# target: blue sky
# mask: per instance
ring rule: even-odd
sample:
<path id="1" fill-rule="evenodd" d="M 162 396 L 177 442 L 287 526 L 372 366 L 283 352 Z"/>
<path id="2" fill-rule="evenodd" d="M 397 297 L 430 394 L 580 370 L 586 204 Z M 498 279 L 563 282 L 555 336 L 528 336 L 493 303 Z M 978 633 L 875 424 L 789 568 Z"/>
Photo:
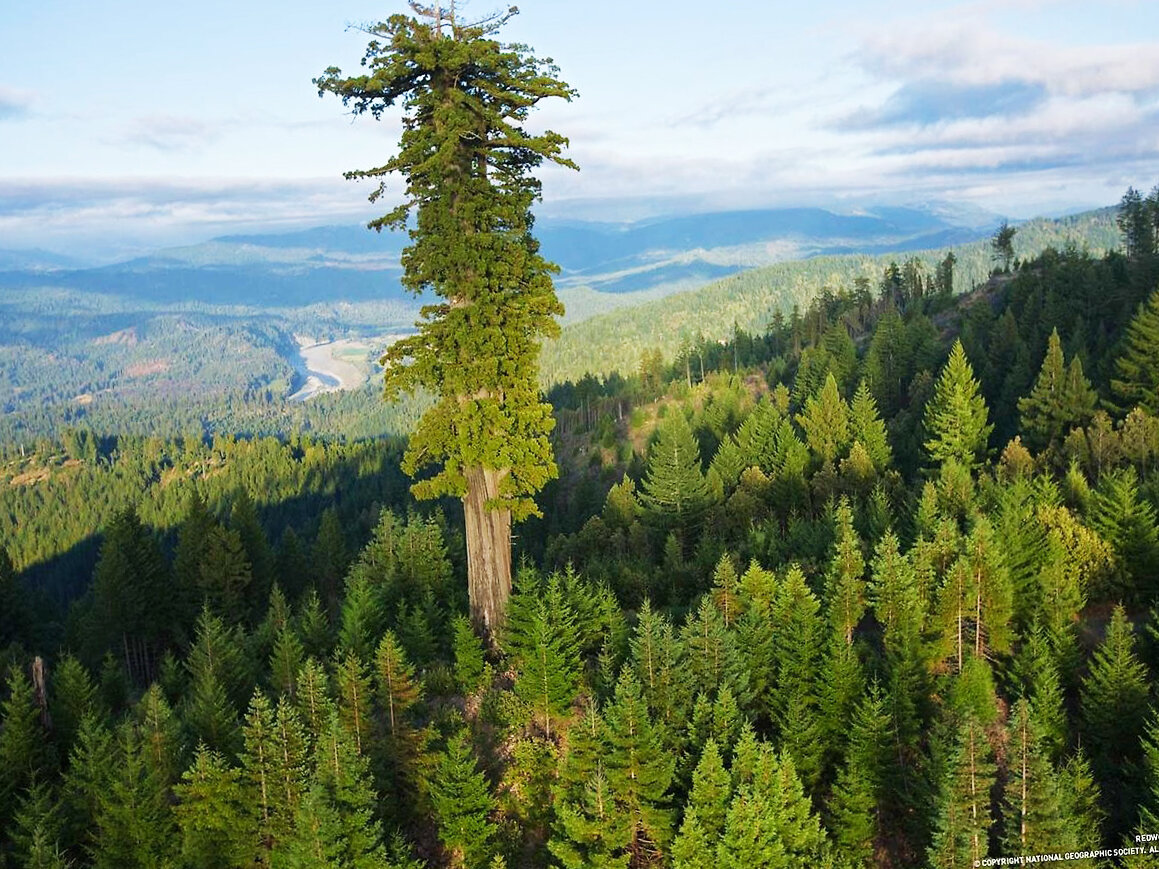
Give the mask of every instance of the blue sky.
<path id="1" fill-rule="evenodd" d="M 500 36 L 552 57 L 581 96 L 572 103 L 544 104 L 533 121 L 569 136 L 580 173 L 546 170 L 544 214 L 621 219 L 669 210 L 812 204 L 850 210 L 869 202 L 947 202 L 1022 217 L 1115 202 L 1129 184 L 1148 189 L 1159 181 L 1159 3 L 1148 0 L 1015 0 L 769 3 L 738 0 L 717 11 L 683 0 L 527 0 Z M 34 246 L 105 254 L 205 238 L 216 233 L 365 220 L 382 210 L 365 202 L 365 189 L 340 179 L 344 170 L 381 164 L 398 135 L 397 118 L 351 120 L 336 99 L 319 99 L 309 81 L 332 63 L 353 72 L 367 40 L 347 27 L 405 10 L 403 3 L 206 0 L 187 4 L 132 0 L 0 0 L 0 248 Z M 471 0 L 459 8 L 467 18 L 487 14 L 498 5 Z"/>

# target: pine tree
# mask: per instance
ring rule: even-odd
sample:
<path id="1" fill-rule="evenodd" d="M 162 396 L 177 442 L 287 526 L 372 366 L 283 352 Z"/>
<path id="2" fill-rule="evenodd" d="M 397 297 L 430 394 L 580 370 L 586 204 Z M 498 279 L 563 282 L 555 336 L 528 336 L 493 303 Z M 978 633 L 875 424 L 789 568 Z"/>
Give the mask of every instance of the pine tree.
<path id="1" fill-rule="evenodd" d="M 846 499 L 842 499 L 836 514 L 837 537 L 826 578 L 826 597 L 829 608 L 829 620 L 835 631 L 848 646 L 852 644 L 854 631 L 857 627 L 866 608 L 866 588 L 864 579 L 865 563 L 859 540 L 853 526 L 853 513 Z"/>
<path id="2" fill-rule="evenodd" d="M 330 623 L 316 591 L 312 588 L 307 591 L 299 605 L 298 632 L 307 655 L 323 658 L 328 656 L 334 641 Z"/>
<path id="3" fill-rule="evenodd" d="M 890 719 L 885 700 L 875 685 L 859 701 L 849 722 L 850 731 L 844 765 L 837 775 L 830 804 L 834 841 L 853 866 L 871 866 L 883 832 L 882 791 L 885 781 L 884 772 L 889 764 Z"/>
<path id="4" fill-rule="evenodd" d="M 336 508 L 331 505 L 322 512 L 317 536 L 312 551 L 311 558 L 317 591 L 323 611 L 332 614 L 337 612 L 340 583 L 349 565 L 350 557 L 346 535 Z"/>
<path id="5" fill-rule="evenodd" d="M 204 744 L 198 747 L 193 764 L 182 776 L 182 782 L 173 789 L 178 801 L 175 812 L 182 839 L 182 855 L 189 866 L 240 867 L 252 863 L 256 842 L 249 837 L 248 807 L 239 769 L 228 766 L 220 755 L 210 750 Z"/>
<path id="6" fill-rule="evenodd" d="M 649 601 L 645 599 L 638 614 L 635 632 L 630 642 L 630 665 L 642 689 L 650 711 L 660 726 L 667 730 L 674 729 L 682 723 L 689 690 L 686 686 L 687 673 L 682 666 L 682 647 L 674 635 L 672 624 L 664 615 L 653 610 Z"/>
<path id="7" fill-rule="evenodd" d="M 460 867 L 482 867 L 494 851 L 490 841 L 498 831 L 489 817 L 496 805 L 486 780 L 477 767 L 469 746 L 463 736 L 457 735 L 449 739 L 438 763 L 430 783 L 431 801 L 439 829 L 439 838 L 449 853 L 452 865 Z"/>
<path id="8" fill-rule="evenodd" d="M 26 596 L 21 586 L 7 550 L 0 545 L 0 648 L 4 648 L 13 643 L 29 639 L 30 615 L 26 603 Z"/>
<path id="9" fill-rule="evenodd" d="M 627 850 L 633 840 L 633 819 L 617 805 L 602 768 L 597 768 L 586 780 L 576 798 L 557 802 L 556 810 L 556 832 L 548 844 L 549 850 L 564 869 L 627 869 L 632 854 Z"/>
<path id="10" fill-rule="evenodd" d="M 514 689 L 517 696 L 532 708 L 534 717 L 548 739 L 552 738 L 552 720 L 566 716 L 578 693 L 580 665 L 577 633 L 572 612 L 562 598 L 557 581 L 552 579 L 542 596 L 518 590 L 510 602 L 504 642 L 515 664 L 516 674 Z"/>
<path id="11" fill-rule="evenodd" d="M 371 731 L 373 720 L 371 678 L 364 663 L 352 654 L 347 654 L 335 667 L 335 677 L 334 682 L 337 689 L 337 702 L 336 706 L 340 722 L 353 739 L 356 750 L 361 754 L 370 749 Z"/>
<path id="12" fill-rule="evenodd" d="M 333 704 L 330 694 L 329 678 L 324 667 L 314 657 L 308 657 L 298 673 L 296 680 L 296 706 L 306 729 L 312 738 L 316 739 L 320 736 Z"/>
<path id="13" fill-rule="evenodd" d="M 721 686 L 728 685 L 737 701 L 746 706 L 751 694 L 744 660 L 737 645 L 735 635 L 726 628 L 723 617 L 707 595 L 702 598 L 696 613 L 687 620 L 681 631 L 681 638 L 684 649 L 683 667 L 688 689 L 692 693 L 704 693 L 711 698 Z"/>
<path id="14" fill-rule="evenodd" d="M 1095 652 L 1081 690 L 1082 729 L 1083 745 L 1088 750 L 1094 775 L 1100 786 L 1108 813 L 1110 835 L 1113 840 L 1132 829 L 1142 797 L 1141 740 L 1146 724 L 1150 683 L 1146 669 L 1135 654 L 1131 625 L 1121 606 L 1115 608 L 1102 643 Z"/>
<path id="15" fill-rule="evenodd" d="M 606 760 L 606 773 L 610 789 L 620 810 L 631 819 L 631 841 L 628 849 L 636 857 L 657 852 L 662 853 L 672 838 L 672 818 L 667 807 L 675 760 L 663 751 L 647 711 L 639 683 L 629 670 L 625 670 L 617 683 L 614 701 L 606 709 L 608 750 Z"/>
<path id="16" fill-rule="evenodd" d="M 97 869 L 144 869 L 164 864 L 177 837 L 177 829 L 169 798 L 169 789 L 147 760 L 147 751 L 135 726 L 127 721 L 119 728 L 117 736 L 117 759 L 108 789 L 98 795 L 92 865 Z"/>
<path id="17" fill-rule="evenodd" d="M 829 847 L 823 831 L 789 757 L 775 755 L 770 746 L 759 746 L 751 779 L 740 783 L 729 808 L 724 833 L 717 848 L 717 865 L 731 869 L 754 867 L 769 869 L 777 867 L 830 865 Z"/>
<path id="18" fill-rule="evenodd" d="M 244 749 L 241 755 L 242 779 L 246 794 L 245 802 L 250 814 L 247 830 L 251 841 L 256 843 L 259 864 L 269 865 L 272 852 L 283 846 L 293 830 L 294 822 L 294 806 L 285 799 L 284 780 L 292 776 L 296 758 L 286 752 L 280 743 L 275 715 L 266 696 L 256 690 L 247 713 L 244 728 Z"/>
<path id="19" fill-rule="evenodd" d="M 968 468 L 977 467 L 984 458 L 990 433 L 994 427 L 988 422 L 989 413 L 960 340 L 956 340 L 945 366 L 935 384 L 933 395 L 925 407 L 924 418 L 925 431 L 928 438 L 925 444 L 930 459 L 939 464 L 951 461 Z"/>
<path id="20" fill-rule="evenodd" d="M 975 865 L 989 854 L 988 836 L 992 819 L 990 791 L 994 784 L 996 773 L 992 749 L 980 724 L 973 716 L 967 715 L 957 728 L 941 793 L 938 819 L 929 855 L 930 865 L 936 869 L 958 869 Z"/>
<path id="21" fill-rule="evenodd" d="M 809 448 L 825 463 L 834 463 L 850 442 L 849 408 L 840 393 L 834 376 L 830 372 L 818 394 L 806 400 L 803 411 L 796 419 L 805 432 Z"/>
<path id="22" fill-rule="evenodd" d="M 472 695 L 481 687 L 485 668 L 484 649 L 472 629 L 468 617 L 460 615 L 452 620 L 453 639 L 452 644 L 456 682 L 459 689 L 466 697 Z"/>
<path id="23" fill-rule="evenodd" d="M 65 838 L 72 845 L 89 847 L 93 845 L 92 837 L 95 835 L 99 796 L 109 790 L 117 762 L 114 739 L 108 728 L 96 714 L 90 712 L 83 717 L 79 726 L 64 779 L 64 799 L 67 810 L 68 827 Z"/>
<path id="24" fill-rule="evenodd" d="M 97 689 L 86 668 L 73 655 L 67 654 L 59 660 L 52 677 L 52 688 L 49 705 L 57 749 L 60 757 L 67 758 L 72 748 L 80 724 L 85 715 L 98 711 L 99 705 Z"/>
<path id="25" fill-rule="evenodd" d="M 1090 525 L 1114 549 L 1116 568 L 1111 593 L 1128 600 L 1149 601 L 1159 587 L 1155 577 L 1159 569 L 1159 525 L 1154 507 L 1140 495 L 1137 476 L 1133 467 L 1105 473 L 1092 496 L 1088 513 Z"/>
<path id="26" fill-rule="evenodd" d="M 673 843 L 672 849 L 673 869 L 713 869 L 717 866 L 715 848 L 712 843 L 713 841 L 705 831 L 694 809 L 689 808 L 686 812 L 679 832 Z"/>
<path id="27" fill-rule="evenodd" d="M 247 589 L 250 614 L 258 615 L 265 604 L 274 581 L 274 555 L 259 518 L 255 504 L 248 491 L 243 488 L 237 491 L 232 501 L 229 519 L 229 528 L 237 534 L 250 567 L 251 581 Z"/>
<path id="28" fill-rule="evenodd" d="M 252 572 L 241 537 L 236 531 L 215 525 L 208 533 L 203 554 L 200 562 L 199 589 L 207 606 L 216 614 L 232 623 L 238 623 L 250 611 Z"/>
<path id="29" fill-rule="evenodd" d="M 359 753 L 345 728 L 340 724 L 336 715 L 331 715 L 330 723 L 315 748 L 313 776 L 309 787 L 296 810 L 295 834 L 288 844 L 289 853 L 300 858 L 303 852 L 312 856 L 307 866 L 317 866 L 316 857 L 319 850 L 336 866 L 345 869 L 376 869 L 383 866 L 386 860 L 382 830 L 374 815 L 377 800 L 371 786 L 367 762 Z M 305 847 L 301 847 L 304 829 L 307 833 Z"/>
<path id="30" fill-rule="evenodd" d="M 692 785 L 687 804 L 688 812 L 695 812 L 700 828 L 709 841 L 715 842 L 723 832 L 728 808 L 732 794 L 732 785 L 730 776 L 724 765 L 716 740 L 709 738 L 704 747 L 692 777 Z"/>
<path id="31" fill-rule="evenodd" d="M 43 729 L 31 682 L 32 681 L 14 666 L 8 674 L 6 685 L 8 697 L 0 707 L 0 829 L 5 829 L 12 820 L 18 798 L 35 780 L 48 778 L 54 771 L 55 762 L 47 735 Z"/>
<path id="32" fill-rule="evenodd" d="M 676 530 L 687 537 L 699 524 L 711 502 L 711 493 L 701 468 L 701 461 L 696 441 L 682 412 L 674 412 L 665 417 L 657 431 L 657 437 L 649 453 L 647 468 L 641 487 L 640 499 L 651 520 L 663 530 Z M 686 549 L 690 542 L 685 538 L 683 542 Z"/>
<path id="33" fill-rule="evenodd" d="M 1017 702 L 1011 713 L 1007 739 L 1008 750 L 1007 765 L 1009 772 L 1003 791 L 1005 827 L 1003 837 L 1006 853 L 1013 855 L 1029 855 L 1079 847 L 1082 843 L 1074 840 L 1072 829 L 1063 813 L 1058 779 L 1049 759 L 1049 747 L 1044 743 L 1038 722 L 1029 703 L 1023 698 Z"/>
<path id="34" fill-rule="evenodd" d="M 64 866 L 60 847 L 64 821 L 61 802 L 54 788 L 47 781 L 35 779 L 20 797 L 10 833 L 10 842 L 15 857 L 21 866 L 30 868 Z"/>
<path id="35" fill-rule="evenodd" d="M 1140 304 L 1135 317 L 1127 327 L 1122 354 L 1115 361 L 1116 376 L 1111 379 L 1111 389 L 1120 401 L 1120 409 L 1125 410 L 1138 405 L 1153 415 L 1159 415 L 1159 290 L 1155 290 L 1144 303 Z"/>
<path id="36" fill-rule="evenodd" d="M 386 624 L 379 590 L 364 576 L 357 576 L 353 574 L 346 584 L 345 594 L 341 606 L 341 618 L 338 639 L 338 648 L 342 653 L 352 655 L 363 661 L 369 661 Z"/>
<path id="37" fill-rule="evenodd" d="M 294 699 L 296 695 L 297 678 L 304 661 L 305 654 L 304 649 L 292 625 L 288 623 L 277 632 L 269 661 L 270 684 L 276 694 L 284 694 Z"/>
<path id="38" fill-rule="evenodd" d="M 822 740 L 824 735 L 820 712 L 820 689 L 819 676 L 824 640 L 824 633 L 819 613 L 820 605 L 806 584 L 803 573 L 796 565 L 790 567 L 777 591 L 773 616 L 775 626 L 777 671 L 776 687 L 773 699 L 772 718 L 778 729 L 783 749 L 792 756 L 794 765 L 807 788 L 812 789 L 817 783 L 825 750 Z"/>
<path id="39" fill-rule="evenodd" d="M 857 389 L 850 404 L 849 425 L 851 439 L 861 444 L 872 462 L 874 469 L 879 473 L 884 471 L 892 464 L 892 451 L 889 445 L 886 426 L 879 413 L 877 403 L 868 385 L 868 381 L 863 379 Z"/>
<path id="40" fill-rule="evenodd" d="M 1046 354 L 1033 389 L 1029 395 L 1019 400 L 1018 407 L 1022 422 L 1021 431 L 1028 446 L 1037 451 L 1059 447 L 1070 429 L 1086 424 L 1095 409 L 1096 395 L 1083 375 L 1081 361 L 1077 355 L 1066 365 L 1057 327 L 1051 333 Z"/>

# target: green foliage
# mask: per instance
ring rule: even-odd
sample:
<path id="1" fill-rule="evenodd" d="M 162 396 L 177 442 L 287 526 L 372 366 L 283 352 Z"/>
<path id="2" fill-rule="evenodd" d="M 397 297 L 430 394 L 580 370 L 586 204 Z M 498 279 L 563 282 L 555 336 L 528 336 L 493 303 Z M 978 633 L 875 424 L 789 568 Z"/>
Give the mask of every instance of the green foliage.
<path id="1" fill-rule="evenodd" d="M 496 826 L 489 818 L 496 805 L 485 778 L 478 770 L 468 744 L 460 734 L 448 740 L 446 750 L 442 753 L 430 784 L 432 804 L 439 827 L 439 838 L 450 854 L 452 865 L 467 867 L 480 867 L 485 865 L 493 851 L 490 841 L 496 833 Z"/>
<path id="2" fill-rule="evenodd" d="M 536 509 L 529 497 L 556 473 L 547 436 L 551 426 L 549 407 L 539 401 L 535 370 L 539 336 L 559 333 L 552 317 L 563 313 L 550 282 L 553 267 L 542 258 L 532 237 L 530 207 L 539 194 L 539 183 L 530 173 L 545 160 L 575 166 L 561 154 L 567 140 L 553 132 L 530 135 L 521 126 L 537 102 L 553 96 L 569 99 L 574 95 L 550 63 L 537 60 L 525 46 L 504 46 L 489 37 L 507 16 L 474 26 L 450 20 L 448 29 L 400 14 L 370 28 L 373 37 L 364 60 L 371 73 L 347 78 L 333 67 L 316 80 L 320 92 L 335 93 L 358 114 L 369 112 L 376 118 L 398 102 L 408 118 L 396 154 L 378 169 L 348 173 L 348 177 L 380 178 L 397 171 L 408 180 L 405 203 L 370 225 L 405 227 L 409 215 L 415 216 L 410 245 L 403 253 L 403 285 L 413 291 L 432 290 L 446 302 L 425 307 L 418 334 L 395 342 L 384 356 L 387 396 L 425 386 L 438 392 L 438 403 L 424 415 L 411 439 L 405 466 L 411 472 L 432 462 L 443 462 L 442 471 L 414 486 L 421 497 L 466 493 L 471 468 L 504 469 L 499 490 L 486 496 L 524 516 Z"/>
<path id="3" fill-rule="evenodd" d="M 988 438 L 993 426 L 988 422 L 989 413 L 960 340 L 954 342 L 948 360 L 935 385 L 933 395 L 925 409 L 924 422 L 927 438 L 925 446 L 931 460 L 940 464 L 952 461 L 968 468 L 975 468 L 985 456 Z"/>
<path id="4" fill-rule="evenodd" d="M 1159 289 L 1150 294 L 1145 303 L 1140 304 L 1137 313 L 1127 328 L 1122 354 L 1115 360 L 1115 376 L 1110 381 L 1112 392 L 1119 398 L 1124 409 L 1137 405 L 1142 407 L 1153 415 L 1159 414 L 1159 338 Z"/>
<path id="5" fill-rule="evenodd" d="M 518 588 L 511 601 L 505 631 L 504 643 L 514 663 L 516 672 L 514 690 L 517 696 L 531 707 L 534 719 L 549 740 L 552 736 L 552 721 L 568 714 L 578 692 L 580 667 L 578 635 L 573 614 L 563 598 L 557 577 L 551 577 L 541 595 L 529 589 Z"/>
<path id="6" fill-rule="evenodd" d="M 809 447 L 823 462 L 834 463 L 850 442 L 850 418 L 849 408 L 840 394 L 834 375 L 830 373 L 818 393 L 805 401 L 803 411 L 797 419 L 805 433 Z"/>
<path id="7" fill-rule="evenodd" d="M 240 867 L 252 862 L 254 844 L 249 837 L 247 795 L 243 786 L 240 770 L 228 766 L 220 755 L 201 745 L 196 752 L 193 764 L 182 776 L 182 783 L 173 788 L 179 804 L 174 809 L 181 833 L 183 858 L 190 866 Z"/>
<path id="8" fill-rule="evenodd" d="M 701 461 L 696 441 L 682 413 L 675 413 L 667 416 L 658 428 L 657 437 L 649 453 L 647 472 L 641 484 L 640 499 L 652 520 L 662 529 L 676 529 L 685 533 L 691 532 L 701 520 L 711 501 L 711 493 L 701 468 Z"/>
<path id="9" fill-rule="evenodd" d="M 990 791 L 996 777 L 993 752 L 979 723 L 971 716 L 966 716 L 956 730 L 945 777 L 941 785 L 938 820 L 929 854 L 930 864 L 935 867 L 966 867 L 989 855 L 988 831 L 991 821 Z"/>
<path id="10" fill-rule="evenodd" d="M 1018 401 L 1018 409 L 1021 416 L 1021 431 L 1028 446 L 1036 451 L 1060 447 L 1064 438 L 1071 428 L 1084 425 L 1094 413 L 1097 396 L 1082 373 L 1082 364 L 1079 356 L 1075 356 L 1067 368 L 1058 331 L 1054 328 L 1049 338 L 1047 352 L 1033 389 L 1029 395 Z"/>
<path id="11" fill-rule="evenodd" d="M 1092 770 L 1102 792 L 1109 821 L 1109 832 L 1116 837 L 1132 829 L 1142 798 L 1141 740 L 1146 723 L 1150 682 L 1146 669 L 1135 654 L 1132 627 L 1122 607 L 1116 607 L 1108 625 L 1105 638 L 1093 656 L 1088 674 L 1082 683 L 1081 700 L 1083 742 L 1090 756 Z"/>

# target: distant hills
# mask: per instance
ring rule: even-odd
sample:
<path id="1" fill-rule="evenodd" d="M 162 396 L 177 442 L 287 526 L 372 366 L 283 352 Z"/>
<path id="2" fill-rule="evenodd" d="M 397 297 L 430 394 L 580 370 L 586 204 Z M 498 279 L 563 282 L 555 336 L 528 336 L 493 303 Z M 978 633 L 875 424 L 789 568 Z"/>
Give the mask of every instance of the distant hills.
<path id="1" fill-rule="evenodd" d="M 301 342 L 351 340 L 366 348 L 364 358 L 348 360 L 369 371 L 388 342 L 412 329 L 422 302 L 401 289 L 399 256 L 408 239 L 402 233 L 373 233 L 360 226 L 327 226 L 293 232 L 226 236 L 101 267 L 85 267 L 45 251 L 0 251 L 0 440 L 37 436 L 83 420 L 99 430 L 181 433 L 191 426 L 236 433 L 288 431 L 299 425 L 351 437 L 408 430 L 415 407 L 383 408 L 375 381 L 359 391 L 290 404 L 285 399 L 303 384 Z M 540 368 L 544 384 L 593 374 L 636 370 L 643 351 L 655 349 L 670 359 L 689 341 L 726 339 L 735 327 L 759 331 L 779 312 L 864 276 L 876 285 L 886 264 L 915 257 L 929 273 L 951 246 L 958 258 L 956 288 L 963 292 L 988 275 L 991 264 L 988 240 L 997 222 L 994 216 L 937 209 L 877 208 L 854 213 L 798 208 L 688 215 L 623 224 L 544 219 L 535 227 L 545 255 L 562 266 L 556 283 L 567 310 L 560 339 L 545 344 Z M 1014 245 L 1020 258 L 1071 243 L 1097 252 L 1120 244 L 1113 207 L 1056 220 L 1037 219 L 1019 225 Z"/>
<path id="2" fill-rule="evenodd" d="M 557 284 L 562 291 L 584 288 L 607 294 L 646 292 L 657 295 L 689 289 L 748 268 L 825 254 L 901 252 L 968 242 L 986 235 L 997 221 L 978 224 L 976 215 L 964 223 L 932 210 L 885 207 L 845 215 L 818 208 L 791 208 L 698 214 L 621 224 L 543 219 L 535 229 L 545 255 L 562 268 Z M 58 288 L 168 302 L 288 307 L 337 301 L 412 301 L 400 284 L 399 256 L 408 239 L 400 232 L 373 233 L 361 226 L 327 226 L 285 233 L 223 236 L 198 245 L 161 250 L 151 255 L 97 268 L 79 268 L 65 258 L 35 251 L 0 251 L 0 286 L 27 288 L 49 284 Z"/>

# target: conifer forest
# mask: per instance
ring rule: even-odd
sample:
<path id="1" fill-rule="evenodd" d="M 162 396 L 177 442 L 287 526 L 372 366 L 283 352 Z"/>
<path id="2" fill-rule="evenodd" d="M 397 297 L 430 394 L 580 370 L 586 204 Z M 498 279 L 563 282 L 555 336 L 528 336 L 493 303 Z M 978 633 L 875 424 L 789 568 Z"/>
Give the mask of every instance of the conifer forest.
<path id="1" fill-rule="evenodd" d="M 409 230 L 404 282 L 425 304 L 415 331 L 384 350 L 385 389 L 408 435 L 251 430 L 150 434 L 77 424 L 0 446 L 0 867 L 402 869 L 710 869 L 940 869 L 1042 863 L 1089 867 L 1159 867 L 1159 713 L 1159 191 L 1128 190 L 1114 209 L 1115 242 L 1103 253 L 1068 243 L 1019 254 L 1018 227 L 1003 223 L 985 244 L 985 273 L 969 281 L 951 250 L 929 267 L 913 257 L 836 285 L 819 278 L 720 338 L 679 339 L 634 349 L 639 366 L 552 379 L 541 376 L 540 344 L 558 338 L 561 308 L 531 220 L 544 163 L 572 169 L 564 136 L 524 125 L 536 103 L 577 97 L 554 64 L 495 36 L 515 10 L 466 24 L 436 4 L 378 24 L 356 75 L 332 66 L 313 81 L 320 95 L 382 124 L 401 107 L 403 136 L 388 163 L 348 175 L 406 189 L 404 203 L 371 225 Z"/>

